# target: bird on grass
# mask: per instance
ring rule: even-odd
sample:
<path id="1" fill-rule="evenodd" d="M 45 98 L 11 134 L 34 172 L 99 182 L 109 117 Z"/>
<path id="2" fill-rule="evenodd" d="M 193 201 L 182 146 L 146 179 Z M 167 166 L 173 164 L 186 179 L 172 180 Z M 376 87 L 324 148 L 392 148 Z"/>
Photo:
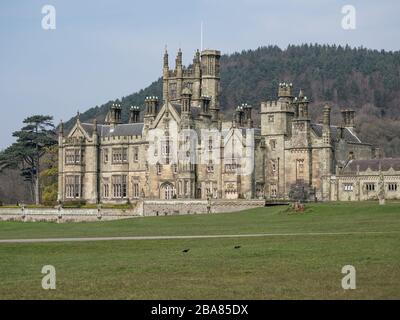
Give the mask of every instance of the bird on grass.
<path id="1" fill-rule="evenodd" d="M 238 249 L 242 247 L 239 245 L 238 245 L 234 247 L 234 249 Z"/>
<path id="2" fill-rule="evenodd" d="M 186 253 L 191 249 L 185 249 L 181 252 Z"/>

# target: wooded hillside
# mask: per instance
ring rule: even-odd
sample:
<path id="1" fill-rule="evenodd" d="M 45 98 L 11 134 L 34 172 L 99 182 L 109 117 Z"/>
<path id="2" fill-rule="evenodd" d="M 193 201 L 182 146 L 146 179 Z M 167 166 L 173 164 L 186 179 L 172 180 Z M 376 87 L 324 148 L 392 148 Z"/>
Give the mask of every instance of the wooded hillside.
<path id="1" fill-rule="evenodd" d="M 386 156 L 400 156 L 400 52 L 390 52 L 348 47 L 321 45 L 302 45 L 300 46 L 291 46 L 283 50 L 276 46 L 263 47 L 229 55 L 223 55 L 221 59 L 221 103 L 222 113 L 228 120 L 231 116 L 233 108 L 240 103 L 246 102 L 252 104 L 258 111 L 260 107 L 260 101 L 275 99 L 279 82 L 284 81 L 292 82 L 296 93 L 301 88 L 311 100 L 310 111 L 313 121 L 319 121 L 322 116 L 322 106 L 326 103 L 332 105 L 332 121 L 337 124 L 341 121 L 339 112 L 341 108 L 354 108 L 357 112 L 357 129 L 362 139 L 383 147 Z M 145 97 L 151 95 L 161 96 L 161 77 L 145 89 L 120 99 L 123 108 L 122 119 L 127 122 L 129 105 L 142 105 Z M 102 122 L 113 100 L 99 106 L 92 108 L 81 114 L 81 121 L 89 121 L 95 118 Z M 72 125 L 73 119 L 66 123 L 67 128 Z"/>

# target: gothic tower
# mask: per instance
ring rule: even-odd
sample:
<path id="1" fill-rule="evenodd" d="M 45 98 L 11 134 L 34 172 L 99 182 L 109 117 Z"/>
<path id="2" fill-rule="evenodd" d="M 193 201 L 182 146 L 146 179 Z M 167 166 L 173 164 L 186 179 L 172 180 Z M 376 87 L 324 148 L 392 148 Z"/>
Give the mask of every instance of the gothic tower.
<path id="1" fill-rule="evenodd" d="M 286 168 L 290 165 L 294 173 L 290 182 L 289 180 L 286 187 L 288 190 L 293 183 L 303 183 L 310 186 L 312 185 L 313 174 L 311 140 L 311 121 L 308 110 L 309 104 L 309 99 L 304 94 L 302 90 L 300 90 L 299 95 L 295 97 L 293 103 L 295 116 L 292 120 L 292 143 L 291 147 L 294 148 L 291 153 L 292 159 L 287 163 Z"/>
<path id="2" fill-rule="evenodd" d="M 265 194 L 272 198 L 278 198 L 282 197 L 286 194 L 285 151 L 285 140 L 290 137 L 292 127 L 291 123 L 294 116 L 292 84 L 284 82 L 279 84 L 277 101 L 269 101 L 261 103 L 261 134 L 265 140 L 266 151 L 265 164 Z"/>
<path id="3" fill-rule="evenodd" d="M 214 50 L 205 50 L 201 52 L 201 91 L 202 95 L 211 97 L 210 110 L 212 117 L 213 121 L 219 121 L 219 114 L 220 78 L 220 51 Z"/>

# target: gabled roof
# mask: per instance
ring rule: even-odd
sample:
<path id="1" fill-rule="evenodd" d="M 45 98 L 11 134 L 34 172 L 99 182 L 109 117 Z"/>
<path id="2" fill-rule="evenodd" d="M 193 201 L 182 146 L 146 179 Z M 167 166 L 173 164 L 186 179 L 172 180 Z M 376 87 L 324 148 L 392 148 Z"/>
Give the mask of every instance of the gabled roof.
<path id="1" fill-rule="evenodd" d="M 384 158 L 382 159 L 357 160 L 350 160 L 346 166 L 343 170 L 344 173 L 353 173 L 357 172 L 357 167 L 361 171 L 365 171 L 369 169 L 372 171 L 377 171 L 381 170 L 383 171 L 387 171 L 391 168 L 396 171 L 400 171 L 400 158 Z"/>
<path id="2" fill-rule="evenodd" d="M 361 141 L 356 135 L 350 128 L 343 128 L 343 137 L 346 142 L 355 143 L 362 143 Z M 318 137 L 322 137 L 323 125 L 321 124 L 316 124 L 312 123 L 311 126 L 312 130 L 315 132 Z M 337 140 L 338 135 L 339 137 L 339 132 L 340 128 L 336 126 L 330 126 L 331 130 L 331 138 L 332 142 Z"/>

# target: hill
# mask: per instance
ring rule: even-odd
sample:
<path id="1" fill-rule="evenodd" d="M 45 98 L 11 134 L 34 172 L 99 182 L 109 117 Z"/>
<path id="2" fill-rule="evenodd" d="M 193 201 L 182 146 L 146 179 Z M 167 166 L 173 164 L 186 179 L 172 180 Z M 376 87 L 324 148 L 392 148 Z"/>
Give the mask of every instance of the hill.
<path id="1" fill-rule="evenodd" d="M 338 46 L 304 44 L 299 46 L 291 45 L 284 49 L 275 46 L 261 47 L 255 50 L 249 50 L 221 56 L 221 112 L 230 118 L 234 107 L 240 103 L 247 102 L 259 109 L 260 101 L 275 99 L 278 83 L 284 80 L 293 82 L 296 94 L 301 87 L 311 99 L 310 112 L 314 121 L 319 121 L 322 116 L 322 107 L 326 102 L 332 106 L 332 118 L 334 123 L 340 123 L 340 109 L 345 107 L 357 110 L 357 131 L 363 140 L 383 147 L 386 156 L 400 156 L 400 51 L 392 52 Z M 127 121 L 129 105 L 142 105 L 145 97 L 151 95 L 161 96 L 161 77 L 145 89 L 120 99 L 123 108 L 122 119 Z M 101 123 L 114 99 L 102 105 L 92 108 L 81 114 L 81 121 L 88 121 L 97 118 Z M 66 128 L 71 127 L 73 119 L 66 123 Z"/>

